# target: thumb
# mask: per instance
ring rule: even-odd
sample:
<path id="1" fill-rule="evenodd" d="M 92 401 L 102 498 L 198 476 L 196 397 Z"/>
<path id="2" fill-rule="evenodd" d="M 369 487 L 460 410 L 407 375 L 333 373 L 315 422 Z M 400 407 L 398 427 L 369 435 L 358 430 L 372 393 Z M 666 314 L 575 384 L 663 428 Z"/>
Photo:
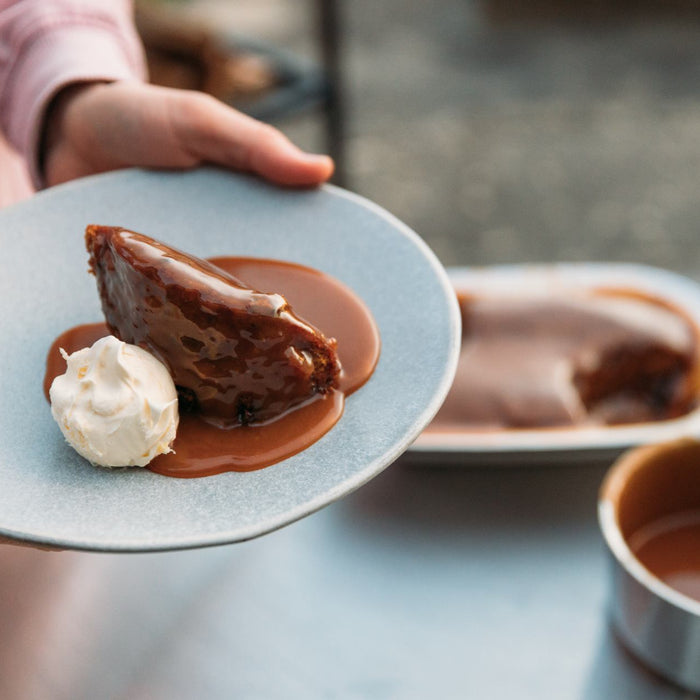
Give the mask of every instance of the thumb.
<path id="1" fill-rule="evenodd" d="M 332 159 L 325 155 L 310 154 L 298 148 L 277 129 L 254 119 L 225 105 L 214 98 L 200 93 L 181 92 L 176 98 L 180 104 L 171 111 L 171 126 L 180 148 L 199 161 L 218 164 L 235 169 L 252 172 L 278 184 L 304 186 L 318 185 L 330 178 L 335 168 Z"/>

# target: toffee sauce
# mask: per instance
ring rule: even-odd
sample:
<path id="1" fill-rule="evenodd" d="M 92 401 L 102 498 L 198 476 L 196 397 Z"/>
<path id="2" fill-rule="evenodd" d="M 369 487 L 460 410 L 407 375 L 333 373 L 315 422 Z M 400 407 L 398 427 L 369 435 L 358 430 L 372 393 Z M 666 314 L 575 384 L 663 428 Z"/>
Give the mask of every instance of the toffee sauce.
<path id="1" fill-rule="evenodd" d="M 163 475 L 185 478 L 206 476 L 229 471 L 252 471 L 277 463 L 307 448 L 331 429 L 342 416 L 345 397 L 358 389 L 369 379 L 379 359 L 380 341 L 378 330 L 370 311 L 353 292 L 339 281 L 314 269 L 287 262 L 253 258 L 216 257 L 209 261 L 258 290 L 274 290 L 285 297 L 297 315 L 337 340 L 339 357 L 342 367 L 338 389 L 318 396 L 266 423 L 223 429 L 207 423 L 195 413 L 182 412 L 173 452 L 156 457 L 146 468 Z M 87 346 L 109 333 L 106 323 L 92 323 L 69 329 L 56 339 L 49 350 L 44 385 L 46 397 L 54 378 L 65 372 L 65 362 L 59 352 L 59 347 L 70 353 Z"/>
<path id="2" fill-rule="evenodd" d="M 629 540 L 630 548 L 640 562 L 655 576 L 671 587 L 683 594 L 700 602 L 700 510 L 667 516 L 646 525 L 632 535 Z"/>

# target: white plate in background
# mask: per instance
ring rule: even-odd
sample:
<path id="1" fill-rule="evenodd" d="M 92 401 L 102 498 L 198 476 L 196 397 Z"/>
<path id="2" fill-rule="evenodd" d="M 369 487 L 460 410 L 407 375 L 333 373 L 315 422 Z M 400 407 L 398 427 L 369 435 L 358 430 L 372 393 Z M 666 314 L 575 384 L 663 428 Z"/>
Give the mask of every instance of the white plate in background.
<path id="1" fill-rule="evenodd" d="M 683 436 L 700 437 L 700 407 L 685 416 L 668 420 L 615 426 L 594 426 L 480 431 L 476 430 L 423 432 L 409 449 L 411 461 L 472 465 L 509 465 L 604 460 L 613 458 L 629 447 L 663 441 Z M 448 268 L 448 274 L 455 289 L 461 292 L 480 296 L 512 294 L 515 289 L 529 295 L 550 294 L 556 290 L 566 295 L 567 290 L 606 288 L 612 290 L 637 291 L 671 304 L 682 312 L 700 329 L 700 285 L 682 275 L 657 268 L 634 264 L 569 263 L 565 264 L 510 265 L 475 268 L 458 267 Z"/>

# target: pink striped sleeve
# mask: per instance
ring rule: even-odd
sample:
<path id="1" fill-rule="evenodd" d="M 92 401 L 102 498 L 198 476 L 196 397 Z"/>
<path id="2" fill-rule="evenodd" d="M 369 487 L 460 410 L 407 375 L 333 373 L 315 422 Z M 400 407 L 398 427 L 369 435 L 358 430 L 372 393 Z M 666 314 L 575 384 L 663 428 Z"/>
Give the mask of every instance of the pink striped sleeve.
<path id="1" fill-rule="evenodd" d="M 41 186 L 38 161 L 43 115 L 52 97 L 63 87 L 74 82 L 98 80 L 132 80 L 145 78 L 145 64 L 142 47 L 132 22 L 130 1 L 124 0 L 0 0 L 0 126 L 9 141 L 26 160 L 35 186 Z"/>

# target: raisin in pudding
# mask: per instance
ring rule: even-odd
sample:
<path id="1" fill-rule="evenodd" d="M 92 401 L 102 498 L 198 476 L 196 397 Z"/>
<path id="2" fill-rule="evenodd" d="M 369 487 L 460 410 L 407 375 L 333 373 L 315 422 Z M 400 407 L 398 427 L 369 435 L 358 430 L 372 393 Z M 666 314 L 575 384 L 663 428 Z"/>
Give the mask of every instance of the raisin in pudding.
<path id="1" fill-rule="evenodd" d="M 209 261 L 191 256 L 141 234 L 117 227 L 87 226 L 86 243 L 106 322 L 76 327 L 58 337 L 48 355 L 45 391 L 63 370 L 59 347 L 70 353 L 108 334 L 148 351 L 168 368 L 178 391 L 181 421 L 171 453 L 159 455 L 147 467 L 153 471 L 174 476 L 198 476 L 232 470 L 243 471 L 271 465 L 309 446 L 329 430 L 341 416 L 345 397 L 361 386 L 371 375 L 379 356 L 379 335 L 371 314 L 354 293 L 338 281 L 315 270 L 291 263 L 251 258 L 219 258 Z"/>
<path id="2" fill-rule="evenodd" d="M 427 432 L 544 428 L 589 425 L 616 425 L 662 420 L 684 415 L 695 407 L 697 390 L 696 379 L 697 334 L 695 328 L 679 311 L 658 300 L 632 293 L 601 290 L 561 297 L 498 297 L 458 295 L 463 321 L 462 347 L 457 375 L 446 401 Z"/>

